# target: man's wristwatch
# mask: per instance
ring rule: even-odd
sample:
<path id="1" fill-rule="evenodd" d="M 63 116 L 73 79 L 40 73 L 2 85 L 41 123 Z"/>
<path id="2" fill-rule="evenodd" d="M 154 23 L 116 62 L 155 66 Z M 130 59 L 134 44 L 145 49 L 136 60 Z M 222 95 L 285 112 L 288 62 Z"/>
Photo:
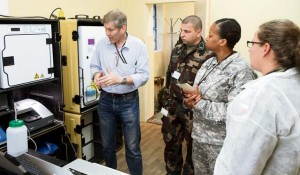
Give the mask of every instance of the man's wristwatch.
<path id="1" fill-rule="evenodd" d="M 127 83 L 127 79 L 124 77 L 121 83 L 122 84 L 126 84 Z"/>

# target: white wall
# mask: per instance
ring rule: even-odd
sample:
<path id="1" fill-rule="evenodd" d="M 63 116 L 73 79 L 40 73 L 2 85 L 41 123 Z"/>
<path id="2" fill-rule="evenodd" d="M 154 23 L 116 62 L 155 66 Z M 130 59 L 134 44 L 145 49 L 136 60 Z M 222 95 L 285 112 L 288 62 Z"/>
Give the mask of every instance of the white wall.
<path id="1" fill-rule="evenodd" d="M 158 76 L 165 76 L 166 71 L 169 64 L 170 56 L 171 51 L 178 39 L 179 38 L 179 34 L 181 22 L 180 18 L 181 19 L 183 19 L 188 16 L 191 15 L 195 14 L 195 2 L 179 2 L 175 3 L 167 3 L 157 4 L 161 11 L 162 16 L 158 19 L 158 26 L 162 29 L 161 32 L 163 33 L 158 33 L 158 37 L 162 37 L 162 49 L 161 47 L 162 55 L 161 54 L 162 58 L 163 59 L 161 67 L 162 71 L 161 70 L 162 75 L 155 75 Z M 171 25 L 171 19 L 172 21 L 173 31 L 173 35 L 171 35 Z M 173 38 L 173 43 L 172 41 Z M 156 59 L 158 58 L 153 58 Z"/>
<path id="2" fill-rule="evenodd" d="M 153 3 L 148 1 L 147 5 L 147 9 L 145 13 L 147 18 L 144 22 L 144 25 L 141 26 L 140 30 L 144 30 L 146 38 L 146 42 L 148 47 L 150 63 L 151 78 L 149 80 L 145 88 L 141 89 L 144 93 L 148 95 L 148 99 L 145 99 L 146 105 L 144 118 L 148 118 L 152 116 L 154 111 L 154 80 L 154 76 L 165 76 L 165 75 L 169 61 L 171 49 L 171 38 L 169 33 L 170 31 L 170 27 L 166 21 L 167 19 L 170 23 L 170 19 L 172 18 L 174 23 L 179 18 L 183 18 L 189 15 L 194 14 L 194 2 L 182 2 L 184 3 L 171 2 L 163 3 L 161 0 L 158 4 L 158 8 L 160 11 L 161 16 L 158 19 L 158 25 L 160 25 L 162 33 L 157 34 L 162 38 L 162 47 L 161 51 L 154 51 L 153 42 L 154 41 L 153 34 Z M 178 32 L 174 36 L 174 45 L 178 39 L 178 33 L 181 22 L 179 19 L 174 26 L 173 32 Z"/>
<path id="3" fill-rule="evenodd" d="M 8 11 L 9 13 L 8 8 L 8 0 L 0 0 L 0 15 L 8 15 Z"/>
<path id="4" fill-rule="evenodd" d="M 122 0 L 109 0 L 109 2 L 105 0 L 83 0 L 85 1 L 79 0 L 23 0 L 9 0 L 9 5 L 10 15 L 15 16 L 42 16 L 48 18 L 53 10 L 58 7 L 62 8 L 67 18 L 73 17 L 78 14 L 85 14 L 91 17 L 97 15 L 103 17 L 103 15 L 112 9 L 118 8 L 122 8 Z"/>
<path id="5" fill-rule="evenodd" d="M 249 60 L 248 49 L 246 46 L 246 41 L 251 40 L 259 25 L 267 21 L 274 19 L 281 19 L 285 18 L 294 21 L 300 27 L 300 9 L 299 11 L 300 4 L 300 0 L 248 0 L 250 1 L 242 0 L 207 0 L 209 11 L 207 18 L 210 24 L 218 19 L 226 17 L 234 18 L 240 23 L 242 30 L 242 35 L 241 39 L 235 48 L 235 50 L 240 52 L 245 57 L 248 62 Z M 206 26 L 207 28 L 210 26 Z"/>

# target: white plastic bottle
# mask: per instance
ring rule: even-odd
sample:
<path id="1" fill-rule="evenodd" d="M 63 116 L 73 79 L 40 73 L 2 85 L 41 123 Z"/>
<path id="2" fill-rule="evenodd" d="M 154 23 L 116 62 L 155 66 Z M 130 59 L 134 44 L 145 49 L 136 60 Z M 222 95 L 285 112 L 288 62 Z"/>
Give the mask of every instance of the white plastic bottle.
<path id="1" fill-rule="evenodd" d="M 6 131 L 7 137 L 7 153 L 12 156 L 16 157 L 28 151 L 28 145 L 27 132 L 27 128 L 24 124 L 23 120 L 13 120 L 9 122 L 9 126 Z"/>

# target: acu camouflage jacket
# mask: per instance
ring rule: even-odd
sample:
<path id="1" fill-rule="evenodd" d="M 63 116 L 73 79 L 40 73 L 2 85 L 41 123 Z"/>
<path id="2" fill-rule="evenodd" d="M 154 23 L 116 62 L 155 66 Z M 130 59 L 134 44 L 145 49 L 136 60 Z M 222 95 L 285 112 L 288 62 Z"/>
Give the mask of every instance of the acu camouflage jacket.
<path id="1" fill-rule="evenodd" d="M 176 114 L 176 109 L 178 104 L 182 104 L 183 99 L 183 95 L 181 89 L 175 84 L 180 83 L 187 83 L 193 85 L 194 80 L 197 73 L 201 66 L 207 59 L 211 57 L 211 52 L 207 50 L 205 46 L 204 40 L 201 36 L 201 42 L 196 46 L 189 50 L 186 45 L 182 43 L 177 43 L 175 47 L 172 51 L 169 65 L 166 76 L 166 87 L 165 92 L 160 100 L 161 100 L 165 109 L 172 115 Z M 176 71 L 180 73 L 180 77 L 177 79 L 171 76 Z"/>

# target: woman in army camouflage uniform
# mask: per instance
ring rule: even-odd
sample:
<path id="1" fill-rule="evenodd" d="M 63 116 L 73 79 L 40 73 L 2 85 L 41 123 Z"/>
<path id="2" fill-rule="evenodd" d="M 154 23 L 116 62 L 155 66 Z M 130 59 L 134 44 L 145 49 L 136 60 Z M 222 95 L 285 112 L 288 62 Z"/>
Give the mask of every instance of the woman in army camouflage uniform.
<path id="1" fill-rule="evenodd" d="M 189 108 L 193 108 L 194 116 L 192 136 L 193 140 L 193 152 L 194 172 L 198 175 L 211 175 L 213 172 L 215 161 L 222 147 L 225 136 L 225 123 L 226 111 L 228 103 L 232 101 L 235 96 L 241 91 L 241 86 L 247 82 L 252 80 L 255 78 L 253 72 L 241 56 L 241 55 L 233 50 L 236 43 L 240 40 L 241 30 L 239 23 L 233 19 L 224 18 L 216 21 L 211 25 L 208 36 L 206 38 L 206 47 L 211 51 L 215 52 L 216 56 L 209 59 L 205 62 L 197 73 L 194 83 L 194 86 L 198 86 L 194 93 L 186 94 L 184 101 L 185 106 Z"/>

